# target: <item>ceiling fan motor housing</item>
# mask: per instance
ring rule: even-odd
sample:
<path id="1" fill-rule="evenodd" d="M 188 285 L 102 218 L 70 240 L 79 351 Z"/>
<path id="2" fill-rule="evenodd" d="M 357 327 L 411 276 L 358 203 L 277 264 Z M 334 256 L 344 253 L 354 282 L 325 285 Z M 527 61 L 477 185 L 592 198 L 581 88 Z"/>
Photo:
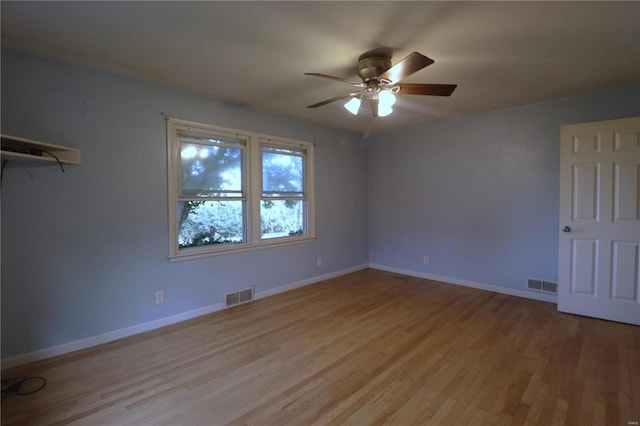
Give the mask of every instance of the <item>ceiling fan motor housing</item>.
<path id="1" fill-rule="evenodd" d="M 358 74 L 362 79 L 366 83 L 372 80 L 377 80 L 379 75 L 391 68 L 391 59 L 384 57 L 366 57 L 359 60 L 357 70 L 358 68 Z"/>

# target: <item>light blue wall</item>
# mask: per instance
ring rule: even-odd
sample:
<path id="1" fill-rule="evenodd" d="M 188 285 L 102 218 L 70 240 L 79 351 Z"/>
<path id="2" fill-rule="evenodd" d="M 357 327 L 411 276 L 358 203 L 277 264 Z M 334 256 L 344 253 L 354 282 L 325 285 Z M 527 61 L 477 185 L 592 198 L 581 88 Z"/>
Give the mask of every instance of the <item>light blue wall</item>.
<path id="1" fill-rule="evenodd" d="M 557 282 L 559 187 L 559 135 L 560 125 L 640 115 L 640 85 L 586 96 L 425 125 L 372 138 L 369 150 L 369 263 L 416 273 L 523 290 L 529 277 Z M 431 259 L 428 265 L 422 264 L 425 254 Z"/>
<path id="2" fill-rule="evenodd" d="M 64 175 L 57 166 L 27 168 L 7 166 L 2 184 L 2 358 L 34 351 L 220 303 L 225 292 L 255 284 L 257 292 L 367 264 L 367 150 L 358 135 L 330 129 L 108 73 L 7 51 L 2 51 L 2 132 L 52 143 L 69 145 L 82 149 L 82 165 L 66 167 Z M 317 242 L 174 263 L 168 263 L 166 138 L 164 114 L 197 121 L 316 142 Z M 164 289 L 167 302 L 155 306 L 154 292 Z M 323 257 L 323 266 L 316 268 L 317 256 Z"/>

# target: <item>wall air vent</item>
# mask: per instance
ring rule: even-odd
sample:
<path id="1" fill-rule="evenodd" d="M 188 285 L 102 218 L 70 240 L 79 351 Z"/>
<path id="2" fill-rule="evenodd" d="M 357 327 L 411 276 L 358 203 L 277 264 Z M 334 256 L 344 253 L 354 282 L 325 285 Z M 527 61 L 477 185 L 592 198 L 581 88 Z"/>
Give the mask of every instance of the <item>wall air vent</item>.
<path id="1" fill-rule="evenodd" d="M 550 282 L 546 281 L 543 281 L 542 284 L 542 290 L 545 291 L 555 293 L 557 293 L 557 283 Z"/>
<path id="2" fill-rule="evenodd" d="M 534 279 L 527 279 L 527 287 L 528 289 L 544 291 L 544 292 L 557 293 L 557 283 L 546 281 Z"/>
<path id="3" fill-rule="evenodd" d="M 541 290 L 542 288 L 542 282 L 541 280 L 529 279 L 527 281 L 527 288 L 532 289 Z"/>
<path id="4" fill-rule="evenodd" d="M 247 287 L 249 288 L 242 289 L 232 292 L 225 294 L 225 307 L 229 307 L 248 302 L 254 299 L 254 287 Z"/>

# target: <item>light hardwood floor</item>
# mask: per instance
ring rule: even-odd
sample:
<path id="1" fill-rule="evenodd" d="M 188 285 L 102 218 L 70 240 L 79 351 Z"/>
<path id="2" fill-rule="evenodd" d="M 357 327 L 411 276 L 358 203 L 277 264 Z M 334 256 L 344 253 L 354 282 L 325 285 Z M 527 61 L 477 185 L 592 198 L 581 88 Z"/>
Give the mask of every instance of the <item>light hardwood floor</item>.
<path id="1" fill-rule="evenodd" d="M 220 425 L 225 424 L 286 425 L 334 424 L 451 425 L 513 424 L 632 425 L 640 421 L 640 327 L 557 313 L 553 304 L 472 289 L 374 270 L 364 270 L 154 331 L 3 372 L 3 377 L 22 375 L 47 377 L 48 386 L 31 396 L 10 395 L 2 404 L 2 424 Z"/>

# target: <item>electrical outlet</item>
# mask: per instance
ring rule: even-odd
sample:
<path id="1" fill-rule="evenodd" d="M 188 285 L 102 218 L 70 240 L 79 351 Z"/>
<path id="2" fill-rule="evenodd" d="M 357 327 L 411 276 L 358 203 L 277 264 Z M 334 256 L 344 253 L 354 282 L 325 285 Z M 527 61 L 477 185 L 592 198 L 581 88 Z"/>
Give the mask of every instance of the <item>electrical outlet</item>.
<path id="1" fill-rule="evenodd" d="M 317 266 L 318 268 L 322 266 L 323 262 L 322 258 L 321 257 L 317 257 Z"/>
<path id="2" fill-rule="evenodd" d="M 156 304 L 160 304 L 164 303 L 164 291 L 157 291 L 155 294 L 155 302 Z"/>
<path id="3" fill-rule="evenodd" d="M 429 264 L 429 256 L 424 256 L 423 259 L 423 264 Z"/>

